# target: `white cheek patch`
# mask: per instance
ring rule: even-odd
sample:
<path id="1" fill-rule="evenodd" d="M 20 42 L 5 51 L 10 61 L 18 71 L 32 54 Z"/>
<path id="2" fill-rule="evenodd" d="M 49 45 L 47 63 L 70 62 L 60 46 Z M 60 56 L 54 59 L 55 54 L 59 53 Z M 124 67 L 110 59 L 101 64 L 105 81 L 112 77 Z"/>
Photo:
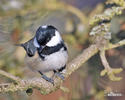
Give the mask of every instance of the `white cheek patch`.
<path id="1" fill-rule="evenodd" d="M 55 31 L 55 37 L 54 35 L 51 39 L 46 45 L 50 47 L 55 46 L 61 42 L 62 40 L 62 39 L 59 32 L 57 31 Z"/>
<path id="2" fill-rule="evenodd" d="M 40 46 L 36 39 L 36 38 L 35 36 L 33 43 L 35 47 L 39 48 Z"/>

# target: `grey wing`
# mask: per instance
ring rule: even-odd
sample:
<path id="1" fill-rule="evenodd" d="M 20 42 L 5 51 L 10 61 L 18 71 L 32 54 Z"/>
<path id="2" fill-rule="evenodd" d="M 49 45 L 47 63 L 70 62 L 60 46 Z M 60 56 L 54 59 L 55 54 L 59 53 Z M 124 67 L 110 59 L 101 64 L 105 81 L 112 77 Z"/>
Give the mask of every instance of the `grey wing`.
<path id="1" fill-rule="evenodd" d="M 37 71 L 37 73 L 40 66 L 40 64 L 42 61 L 38 56 L 38 54 L 36 58 L 36 55 L 32 57 L 30 57 L 26 56 L 25 59 L 25 65 L 29 67 L 32 71 Z"/>

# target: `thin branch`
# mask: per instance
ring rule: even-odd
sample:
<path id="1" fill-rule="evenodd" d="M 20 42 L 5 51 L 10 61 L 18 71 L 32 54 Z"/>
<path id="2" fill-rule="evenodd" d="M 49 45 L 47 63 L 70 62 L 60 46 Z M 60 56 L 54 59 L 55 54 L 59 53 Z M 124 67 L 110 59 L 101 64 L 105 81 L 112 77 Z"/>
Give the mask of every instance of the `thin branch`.
<path id="1" fill-rule="evenodd" d="M 110 80 L 114 81 L 118 81 L 122 79 L 121 77 L 116 77 L 115 74 L 117 74 L 121 72 L 122 70 L 122 68 L 111 68 L 105 56 L 105 52 L 106 51 L 102 50 L 100 52 L 100 57 L 103 65 L 105 69 L 101 71 L 101 76 L 104 76 L 106 74 L 109 76 Z"/>
<path id="2" fill-rule="evenodd" d="M 2 70 L 0 70 L 0 75 L 2 75 L 8 78 L 17 82 L 21 81 L 21 79 L 13 75 Z"/>
<path id="3" fill-rule="evenodd" d="M 100 56 L 102 63 L 105 68 L 105 69 L 110 71 L 111 67 L 110 67 L 108 62 L 105 56 L 105 51 L 103 50 L 101 51 L 100 52 Z"/>
<path id="4" fill-rule="evenodd" d="M 103 49 L 107 50 L 119 47 L 125 45 L 125 39 L 123 40 L 122 40 L 115 44 L 111 44 L 111 43 L 105 48 Z"/>

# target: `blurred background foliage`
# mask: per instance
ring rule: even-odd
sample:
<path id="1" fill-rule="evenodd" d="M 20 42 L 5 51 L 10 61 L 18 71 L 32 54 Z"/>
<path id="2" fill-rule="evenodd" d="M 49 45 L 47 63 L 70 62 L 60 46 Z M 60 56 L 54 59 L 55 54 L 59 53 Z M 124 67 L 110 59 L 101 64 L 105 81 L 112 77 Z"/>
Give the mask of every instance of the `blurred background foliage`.
<path id="1" fill-rule="evenodd" d="M 76 57 L 81 52 L 91 44 L 93 40 L 88 34 L 92 28 L 88 25 L 90 17 L 91 18 L 96 14 L 102 13 L 105 8 L 105 4 L 103 3 L 107 0 L 0 0 L 0 68 L 14 75 L 24 78 L 31 78 L 37 76 L 30 70 L 29 70 L 25 64 L 25 52 L 22 48 L 14 46 L 15 44 L 22 43 L 33 37 L 37 28 L 41 25 L 50 24 L 56 27 L 60 32 L 64 40 L 67 44 L 69 52 L 69 61 Z M 124 78 L 118 82 L 114 82 L 110 81 L 107 77 L 100 77 L 99 74 L 103 67 L 98 54 L 93 57 L 87 62 L 82 67 L 72 74 L 73 75 L 64 82 L 64 86 L 68 88 L 70 92 L 66 93 L 60 90 L 45 96 L 41 95 L 37 90 L 34 90 L 33 94 L 30 96 L 23 92 L 11 93 L 2 95 L 0 93 L 0 100 L 117 100 L 117 99 L 121 100 L 125 100 L 125 89 L 124 85 L 125 81 L 125 73 L 124 71 L 119 75 Z M 111 28 L 112 36 L 111 43 L 115 43 L 125 38 L 125 11 L 121 16 L 117 16 L 111 20 L 112 25 Z M 107 53 L 107 57 L 110 64 L 113 68 L 120 67 L 125 68 L 125 55 L 124 51 L 125 49 L 125 45 L 116 49 L 108 50 Z M 124 96 L 118 97 L 114 97 L 106 96 L 105 92 L 109 92 L 111 91 L 120 93 Z M 11 81 L 4 77 L 0 76 L 0 83 Z"/>

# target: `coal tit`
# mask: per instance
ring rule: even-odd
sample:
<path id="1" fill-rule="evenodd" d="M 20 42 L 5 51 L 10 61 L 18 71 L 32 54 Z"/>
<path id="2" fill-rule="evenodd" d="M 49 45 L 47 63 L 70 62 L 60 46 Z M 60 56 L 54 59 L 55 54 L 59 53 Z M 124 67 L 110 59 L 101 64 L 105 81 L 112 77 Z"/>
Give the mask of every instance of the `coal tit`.
<path id="1" fill-rule="evenodd" d="M 41 26 L 38 28 L 34 37 L 28 41 L 20 45 L 21 46 L 24 48 L 28 56 L 28 63 L 30 68 L 34 71 L 36 71 L 40 73 L 45 80 L 49 82 L 54 83 L 52 78 L 47 77 L 44 73 L 46 72 L 53 71 L 55 75 L 56 75 L 62 79 L 64 80 L 64 77 L 62 73 L 61 72 L 65 69 L 68 58 L 67 48 L 63 41 L 59 32 L 54 26 L 48 25 L 43 25 L 45 26 Z"/>

